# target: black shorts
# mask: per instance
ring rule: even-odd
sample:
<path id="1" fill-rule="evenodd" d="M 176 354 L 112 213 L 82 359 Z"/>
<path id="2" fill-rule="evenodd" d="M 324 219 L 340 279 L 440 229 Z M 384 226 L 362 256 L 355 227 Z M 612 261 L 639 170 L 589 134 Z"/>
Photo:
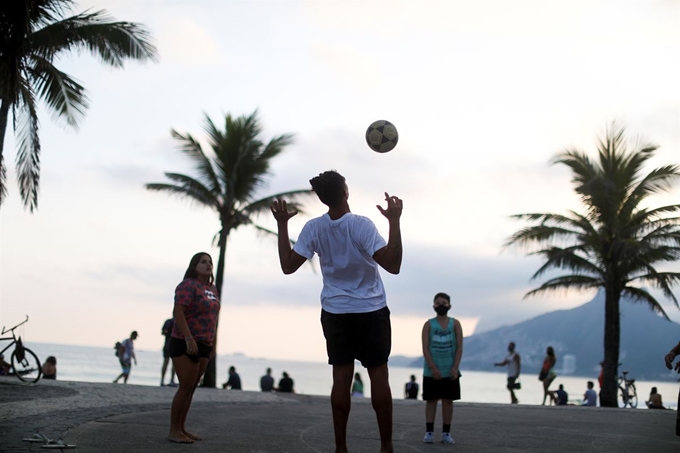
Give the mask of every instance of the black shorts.
<path id="1" fill-rule="evenodd" d="M 437 380 L 432 377 L 423 376 L 423 392 L 422 397 L 424 401 L 433 400 L 437 400 L 441 399 L 446 400 L 460 400 L 461 395 L 460 382 L 460 378 L 454 380 L 449 378 L 444 378 Z"/>
<path id="2" fill-rule="evenodd" d="M 190 358 L 193 362 L 198 363 L 201 358 L 210 358 L 212 350 L 212 346 L 197 341 L 198 353 L 193 355 L 186 354 L 186 340 L 171 337 L 168 348 L 170 357 L 178 357 L 184 355 Z"/>
<path id="3" fill-rule="evenodd" d="M 321 322 L 326 342 L 328 358 L 328 363 L 332 365 L 340 365 L 353 364 L 355 359 L 359 360 L 364 367 L 371 368 L 387 363 L 391 350 L 391 334 L 390 313 L 389 308 L 385 307 L 376 311 L 365 313 L 356 313 L 334 314 L 321 310 Z"/>

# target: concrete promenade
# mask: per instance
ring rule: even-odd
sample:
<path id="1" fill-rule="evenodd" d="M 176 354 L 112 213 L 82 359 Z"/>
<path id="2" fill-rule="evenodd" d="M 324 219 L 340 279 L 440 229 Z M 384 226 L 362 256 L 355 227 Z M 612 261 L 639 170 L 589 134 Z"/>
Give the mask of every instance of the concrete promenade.
<path id="1" fill-rule="evenodd" d="M 48 451 L 20 440 L 35 433 L 77 445 L 77 452 L 126 452 L 228 452 L 239 453 L 310 452 L 334 452 L 331 412 L 328 397 L 236 391 L 197 389 L 186 428 L 205 439 L 190 445 L 174 444 L 166 441 L 173 388 L 58 381 L 42 381 L 36 385 L 25 385 L 13 378 L 1 377 L 0 382 L 0 453 Z M 436 444 L 423 444 L 424 426 L 424 401 L 394 400 L 394 443 L 396 452 L 618 452 L 680 453 L 680 437 L 675 435 L 675 411 L 663 411 L 569 407 L 516 406 L 459 402 L 455 404 L 452 432 L 456 445 L 444 445 L 438 442 L 441 428 L 441 413 L 435 425 Z M 350 417 L 348 443 L 351 452 L 379 452 L 379 440 L 375 418 L 369 399 L 354 400 Z"/>

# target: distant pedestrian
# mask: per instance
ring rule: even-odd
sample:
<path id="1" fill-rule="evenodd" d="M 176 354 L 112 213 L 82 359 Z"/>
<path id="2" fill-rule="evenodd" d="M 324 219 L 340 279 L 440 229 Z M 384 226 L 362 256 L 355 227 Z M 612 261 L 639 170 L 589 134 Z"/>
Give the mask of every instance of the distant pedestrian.
<path id="1" fill-rule="evenodd" d="M 424 357 L 423 382 L 423 398 L 426 402 L 426 431 L 423 443 L 434 443 L 434 425 L 438 401 L 441 400 L 443 420 L 441 442 L 445 444 L 453 444 L 454 440 L 450 434 L 453 411 L 453 401 L 460 399 L 461 393 L 459 368 L 463 350 L 463 336 L 461 324 L 457 319 L 447 316 L 451 307 L 450 296 L 444 293 L 437 293 L 434 298 L 433 308 L 436 313 L 436 317 L 429 319 L 424 325 L 422 331 L 422 346 Z"/>
<path id="2" fill-rule="evenodd" d="M 46 360 L 42 367 L 42 378 L 46 379 L 57 380 L 57 359 L 53 356 L 49 356 Z"/>
<path id="3" fill-rule="evenodd" d="M 220 302 L 218 292 L 214 284 L 213 267 L 212 259 L 208 253 L 197 253 L 191 259 L 183 280 L 176 288 L 173 313 L 175 324 L 170 338 L 169 350 L 177 375 L 179 385 L 172 403 L 170 425 L 168 439 L 173 442 L 182 443 L 192 443 L 201 437 L 186 431 L 185 422 L 190 408 L 193 395 L 204 373 L 209 361 L 215 354 L 215 340 L 217 320 L 220 309 Z"/>
<path id="4" fill-rule="evenodd" d="M 288 393 L 294 393 L 294 381 L 289 377 L 288 373 L 284 371 L 282 374 L 282 379 L 280 379 L 278 386 L 276 389 L 277 392 Z"/>
<path id="5" fill-rule="evenodd" d="M 666 367 L 670 370 L 674 369 L 680 374 L 680 359 L 673 368 L 673 362 L 680 354 L 680 341 L 675 347 L 671 349 L 664 359 Z M 680 392 L 678 398 L 677 410 L 676 427 L 676 435 L 680 437 Z"/>
<path id="6" fill-rule="evenodd" d="M 545 405 L 545 401 L 549 396 L 549 403 L 554 403 L 554 398 L 552 394 L 549 390 L 550 384 L 553 382 L 557 375 L 554 369 L 556 364 L 557 358 L 553 348 L 549 345 L 546 351 L 546 355 L 540 372 L 538 378 L 543 384 L 543 400 L 542 405 Z"/>
<path id="7" fill-rule="evenodd" d="M 9 375 L 11 370 L 12 366 L 11 364 L 5 361 L 5 357 L 4 354 L 0 353 L 0 376 L 5 375 Z"/>
<path id="8" fill-rule="evenodd" d="M 357 372 L 354 376 L 354 380 L 351 393 L 353 397 L 363 397 L 364 395 L 364 386 L 361 377 L 361 375 Z"/>
<path id="9" fill-rule="evenodd" d="M 230 366 L 228 373 L 228 380 L 223 384 L 222 388 L 224 389 L 229 388 L 233 390 L 242 390 L 240 376 L 237 374 L 234 366 Z"/>
<path id="10" fill-rule="evenodd" d="M 169 347 L 171 335 L 174 325 L 174 320 L 174 318 L 167 319 L 162 327 L 162 335 L 164 336 L 163 359 L 161 379 L 160 385 L 164 387 L 164 380 L 168 365 L 170 361 Z M 174 382 L 175 372 L 174 365 L 171 365 L 171 377 L 170 381 L 169 386 L 174 386 L 178 385 Z"/>
<path id="11" fill-rule="evenodd" d="M 560 384 L 557 391 L 556 390 L 555 395 L 556 405 L 560 406 L 563 405 L 567 405 L 568 403 L 568 394 L 564 389 L 564 388 L 563 384 Z"/>
<path id="12" fill-rule="evenodd" d="M 119 361 L 123 372 L 112 382 L 117 383 L 121 377 L 125 381 L 122 383 L 127 383 L 127 382 L 131 369 L 133 359 L 136 366 L 138 364 L 134 350 L 134 342 L 138 337 L 137 331 L 133 331 L 130 336 L 130 337 L 121 342 L 118 357 L 119 355 Z"/>
<path id="13" fill-rule="evenodd" d="M 416 380 L 416 375 L 410 375 L 410 381 L 405 384 L 405 388 L 404 393 L 406 399 L 417 399 L 419 390 L 419 386 Z"/>
<path id="14" fill-rule="evenodd" d="M 595 384 L 591 381 L 587 381 L 587 389 L 584 395 L 583 402 L 582 400 L 581 406 L 597 406 L 597 394 L 593 389 Z"/>
<path id="15" fill-rule="evenodd" d="M 273 391 L 274 387 L 274 379 L 271 375 L 272 371 L 270 367 L 266 369 L 266 374 L 261 377 L 260 382 L 261 391 L 264 392 L 269 392 Z"/>
<path id="16" fill-rule="evenodd" d="M 388 359 L 391 349 L 391 324 L 384 286 L 380 276 L 379 267 L 392 274 L 400 273 L 402 258 L 400 219 L 403 208 L 402 200 L 385 192 L 386 209 L 377 204 L 379 211 L 389 222 L 389 238 L 387 243 L 369 218 L 351 213 L 348 202 L 349 190 L 344 177 L 335 171 L 327 171 L 309 180 L 312 189 L 329 210 L 324 215 L 310 220 L 303 227 L 292 250 L 290 245 L 287 222 L 298 212 L 289 212 L 285 200 L 277 199 L 270 207 L 277 224 L 279 260 L 283 274 L 293 274 L 307 260 L 318 254 L 323 280 L 321 322 L 325 338 L 329 364 L 333 366 L 333 383 L 331 398 L 336 452 L 346 451 L 347 425 L 351 408 L 351 388 L 356 359 L 367 369 L 371 382 L 371 401 L 377 420 L 382 451 L 388 453 L 393 451 L 392 433 L 393 405 L 389 379 Z"/>
<path id="17" fill-rule="evenodd" d="M 507 377 L 507 389 L 509 390 L 512 404 L 518 404 L 518 400 L 516 397 L 514 390 L 521 388 L 518 381 L 521 370 L 521 358 L 519 353 L 515 349 L 516 347 L 514 342 L 510 342 L 508 346 L 508 355 L 502 362 L 496 363 L 493 366 L 508 366 Z"/>

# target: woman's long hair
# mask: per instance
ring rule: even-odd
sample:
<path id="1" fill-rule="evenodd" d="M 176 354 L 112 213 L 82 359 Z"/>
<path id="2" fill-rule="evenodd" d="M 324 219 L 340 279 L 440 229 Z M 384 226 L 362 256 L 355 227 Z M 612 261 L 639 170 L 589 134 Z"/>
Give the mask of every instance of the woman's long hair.
<path id="1" fill-rule="evenodd" d="M 203 252 L 199 252 L 192 257 L 190 261 L 189 265 L 184 275 L 184 279 L 190 278 L 197 279 L 197 275 L 196 268 L 197 265 L 200 261 L 203 256 L 208 256 L 212 263 L 212 258 L 209 253 Z M 212 285 L 214 281 L 214 277 L 211 273 L 208 283 Z"/>

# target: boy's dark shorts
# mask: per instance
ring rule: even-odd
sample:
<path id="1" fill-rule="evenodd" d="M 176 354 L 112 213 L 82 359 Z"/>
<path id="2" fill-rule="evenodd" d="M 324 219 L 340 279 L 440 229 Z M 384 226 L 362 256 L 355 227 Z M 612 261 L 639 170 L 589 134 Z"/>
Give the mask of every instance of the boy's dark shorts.
<path id="1" fill-rule="evenodd" d="M 201 358 L 210 358 L 212 350 L 212 346 L 197 341 L 197 346 L 198 350 L 197 354 L 192 355 L 186 354 L 186 340 L 173 337 L 171 336 L 168 349 L 170 357 L 177 357 L 185 355 L 194 362 L 198 363 Z"/>
<path id="2" fill-rule="evenodd" d="M 340 365 L 353 364 L 355 359 L 359 360 L 365 368 L 372 368 L 387 363 L 391 350 L 391 333 L 390 312 L 387 306 L 376 311 L 365 313 L 356 313 L 334 314 L 321 310 L 321 322 L 326 342 L 328 358 L 328 363 L 332 365 Z"/>
<path id="3" fill-rule="evenodd" d="M 460 400 L 461 395 L 460 382 L 460 378 L 453 380 L 448 377 L 436 380 L 432 377 L 423 376 L 423 392 L 422 397 L 424 401 L 433 400 L 437 400 L 441 399 L 446 400 Z"/>

